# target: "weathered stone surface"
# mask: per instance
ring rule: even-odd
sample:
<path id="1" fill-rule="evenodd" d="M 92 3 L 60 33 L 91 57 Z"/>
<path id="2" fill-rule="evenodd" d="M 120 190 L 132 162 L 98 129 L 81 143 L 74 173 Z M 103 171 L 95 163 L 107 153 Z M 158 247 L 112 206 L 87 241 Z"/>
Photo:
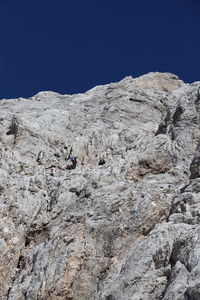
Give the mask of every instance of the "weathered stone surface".
<path id="1" fill-rule="evenodd" d="M 51 92 L 41 92 L 29 99 L 13 99 L 0 101 L 0 156 L 0 299 L 4 300 L 123 300 L 200 300 L 200 213 L 200 139 L 199 118 L 200 106 L 199 94 L 200 82 L 186 84 L 173 74 L 165 73 L 150 73 L 138 78 L 127 77 L 119 82 L 96 87 L 83 94 L 71 95 L 62 95 Z M 69 169 L 69 156 L 78 156 L 78 166 L 74 169 Z"/>

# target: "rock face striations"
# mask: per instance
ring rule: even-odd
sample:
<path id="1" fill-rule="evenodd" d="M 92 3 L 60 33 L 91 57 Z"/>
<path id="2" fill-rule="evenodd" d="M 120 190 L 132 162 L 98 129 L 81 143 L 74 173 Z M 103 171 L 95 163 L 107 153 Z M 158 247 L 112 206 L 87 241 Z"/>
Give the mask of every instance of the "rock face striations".
<path id="1" fill-rule="evenodd" d="M 138 78 L 127 77 L 119 82 L 96 87 L 83 94 L 71 95 L 62 95 L 51 92 L 42 92 L 29 99 L 0 100 L 0 278 L 0 299 L 5 300 L 178 300 L 200 300 L 200 294 L 200 95 L 200 82 L 186 84 L 176 76 L 168 73 L 150 73 Z M 69 168 L 70 156 L 78 156 L 77 168 Z"/>

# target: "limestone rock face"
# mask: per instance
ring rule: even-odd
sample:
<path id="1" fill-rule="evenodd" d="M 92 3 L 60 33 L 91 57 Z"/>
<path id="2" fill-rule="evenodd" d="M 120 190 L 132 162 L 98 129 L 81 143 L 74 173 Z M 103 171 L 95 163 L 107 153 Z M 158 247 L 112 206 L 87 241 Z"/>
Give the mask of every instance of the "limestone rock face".
<path id="1" fill-rule="evenodd" d="M 199 94 L 200 82 L 186 84 L 173 74 L 165 73 L 150 73 L 138 78 L 127 77 L 119 82 L 96 87 L 83 94 L 71 95 L 62 95 L 52 92 L 41 92 L 29 99 L 13 99 L 0 101 L 0 293 L 0 299 L 5 300 L 182 300 L 200 300 L 200 118 L 200 98 Z M 71 169 L 70 156 L 78 156 L 77 168 Z"/>

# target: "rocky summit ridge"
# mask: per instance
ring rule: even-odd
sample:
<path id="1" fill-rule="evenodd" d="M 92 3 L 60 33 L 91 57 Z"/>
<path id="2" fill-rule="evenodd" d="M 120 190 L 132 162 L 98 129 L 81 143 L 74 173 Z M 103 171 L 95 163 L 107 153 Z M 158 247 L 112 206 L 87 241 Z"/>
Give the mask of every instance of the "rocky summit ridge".
<path id="1" fill-rule="evenodd" d="M 20 98 L 0 101 L 0 284 L 0 299 L 7 300 L 200 300 L 200 91 L 200 82 L 186 84 L 173 74 L 167 73 L 150 73 L 137 78 L 127 77 L 119 82 L 95 87 L 83 94 L 69 95 L 62 95 L 52 92 L 41 92 L 28 99 Z M 78 156 L 77 168 L 69 170 L 70 156 Z"/>

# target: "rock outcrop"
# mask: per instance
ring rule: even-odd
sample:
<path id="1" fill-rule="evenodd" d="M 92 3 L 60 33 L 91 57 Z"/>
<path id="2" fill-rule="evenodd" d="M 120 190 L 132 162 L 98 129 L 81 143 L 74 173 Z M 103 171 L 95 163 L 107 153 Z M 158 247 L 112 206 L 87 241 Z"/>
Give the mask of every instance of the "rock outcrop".
<path id="1" fill-rule="evenodd" d="M 0 299 L 5 300 L 180 300 L 200 300 L 200 118 L 200 82 L 186 84 L 176 76 L 169 73 L 150 73 L 138 78 L 127 77 L 119 82 L 96 87 L 83 94 L 71 95 L 62 95 L 51 92 L 42 92 L 29 99 L 13 99 L 0 101 L 0 232 Z M 78 163 L 75 169 L 67 168 L 70 156 L 78 156 Z"/>

